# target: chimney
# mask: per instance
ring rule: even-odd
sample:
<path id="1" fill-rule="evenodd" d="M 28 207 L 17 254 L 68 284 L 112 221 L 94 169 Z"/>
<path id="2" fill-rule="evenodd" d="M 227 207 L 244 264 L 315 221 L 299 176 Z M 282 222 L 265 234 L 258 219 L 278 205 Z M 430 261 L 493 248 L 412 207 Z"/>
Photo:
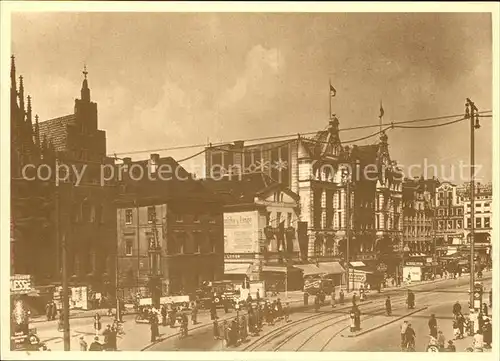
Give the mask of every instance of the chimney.
<path id="1" fill-rule="evenodd" d="M 159 164 L 160 157 L 159 154 L 153 153 L 154 154 L 150 154 L 150 173 L 156 173 L 157 168 Z"/>

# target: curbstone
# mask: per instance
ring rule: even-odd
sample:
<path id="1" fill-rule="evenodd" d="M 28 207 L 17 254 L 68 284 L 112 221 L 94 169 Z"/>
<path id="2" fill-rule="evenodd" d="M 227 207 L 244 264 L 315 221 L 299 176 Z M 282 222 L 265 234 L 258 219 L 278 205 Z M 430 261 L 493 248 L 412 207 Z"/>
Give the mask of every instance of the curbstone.
<path id="1" fill-rule="evenodd" d="M 380 325 L 375 326 L 368 329 L 355 334 L 350 334 L 346 336 L 342 335 L 342 337 L 354 338 L 355 337 L 361 336 L 368 333 L 381 328 L 398 321 L 402 319 L 429 308 L 426 306 L 415 310 L 402 316 L 399 316 L 396 318 L 386 322 Z"/>

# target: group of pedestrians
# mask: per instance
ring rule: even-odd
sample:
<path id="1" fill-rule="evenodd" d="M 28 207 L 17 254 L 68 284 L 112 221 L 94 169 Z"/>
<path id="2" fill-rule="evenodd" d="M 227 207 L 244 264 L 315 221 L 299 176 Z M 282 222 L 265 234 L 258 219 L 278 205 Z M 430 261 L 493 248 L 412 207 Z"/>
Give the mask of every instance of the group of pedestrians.
<path id="1" fill-rule="evenodd" d="M 85 340 L 84 336 L 81 336 L 79 342 L 80 347 L 80 351 L 118 351 L 117 342 L 118 334 L 122 333 L 120 324 L 117 319 L 114 320 L 112 325 L 108 324 L 102 334 L 104 341 L 102 344 L 100 341 L 99 332 L 101 328 L 101 317 L 97 312 L 94 318 L 94 327 L 96 331 L 93 341 L 89 347 Z"/>
<path id="2" fill-rule="evenodd" d="M 255 302 L 250 298 L 246 302 L 247 315 L 243 316 L 237 315 L 233 320 L 224 320 L 221 325 L 216 317 L 213 321 L 213 335 L 214 339 L 223 340 L 225 347 L 236 347 L 242 343 L 246 342 L 249 336 L 258 336 L 265 325 L 271 326 L 280 321 L 289 322 L 290 306 L 288 301 L 283 305 L 279 298 L 273 301 Z"/>
<path id="3" fill-rule="evenodd" d="M 45 312 L 47 321 L 55 320 L 58 314 L 58 309 L 56 304 L 54 303 L 56 302 L 50 301 L 52 302 L 48 302 L 45 307 Z"/>

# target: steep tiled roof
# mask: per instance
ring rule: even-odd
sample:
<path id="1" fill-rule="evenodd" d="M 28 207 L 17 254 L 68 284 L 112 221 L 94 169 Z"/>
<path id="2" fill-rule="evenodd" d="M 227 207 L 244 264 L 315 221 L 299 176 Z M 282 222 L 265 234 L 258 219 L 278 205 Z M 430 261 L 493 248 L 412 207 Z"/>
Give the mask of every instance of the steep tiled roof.
<path id="1" fill-rule="evenodd" d="M 56 151 L 62 151 L 66 150 L 67 130 L 67 125 L 74 125 L 76 118 L 74 114 L 61 117 L 52 119 L 39 123 L 39 127 L 40 139 L 42 141 L 45 135 L 47 137 L 47 141 L 51 141 Z"/>

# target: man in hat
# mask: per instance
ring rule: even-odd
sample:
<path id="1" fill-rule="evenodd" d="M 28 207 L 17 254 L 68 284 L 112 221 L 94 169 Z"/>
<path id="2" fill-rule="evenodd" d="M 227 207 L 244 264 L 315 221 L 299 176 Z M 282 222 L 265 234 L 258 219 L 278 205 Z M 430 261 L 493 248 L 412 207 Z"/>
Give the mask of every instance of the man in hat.
<path id="1" fill-rule="evenodd" d="M 101 343 L 99 341 L 99 337 L 97 336 L 95 336 L 93 341 L 89 348 L 89 351 L 103 351 L 103 347 Z"/>
<path id="2" fill-rule="evenodd" d="M 484 321 L 482 329 L 483 337 L 483 341 L 486 348 L 491 348 L 492 338 L 492 327 L 491 322 L 489 317 L 486 317 Z"/>

